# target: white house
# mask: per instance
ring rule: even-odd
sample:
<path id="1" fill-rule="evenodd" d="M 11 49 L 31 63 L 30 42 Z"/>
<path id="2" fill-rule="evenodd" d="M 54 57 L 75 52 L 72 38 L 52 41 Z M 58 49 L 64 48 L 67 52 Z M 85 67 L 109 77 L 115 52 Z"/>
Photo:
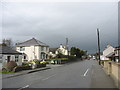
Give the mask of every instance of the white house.
<path id="1" fill-rule="evenodd" d="M 115 48 L 110 45 L 107 45 L 107 46 L 103 52 L 102 60 L 109 60 L 113 59 L 114 52 Z"/>
<path id="2" fill-rule="evenodd" d="M 0 59 L 2 59 L 2 66 L 5 67 L 6 67 L 7 62 L 11 61 L 15 61 L 17 64 L 18 65 L 22 65 L 22 53 L 20 53 L 14 50 L 7 46 L 0 46 Z"/>
<path id="3" fill-rule="evenodd" d="M 60 47 L 56 48 L 50 48 L 49 57 L 52 58 L 56 57 L 58 53 L 59 54 L 60 53 L 64 55 L 68 55 L 69 52 L 68 51 L 67 47 L 62 45 L 61 43 Z M 69 53 L 69 55 L 70 55 L 70 54 Z"/>
<path id="4" fill-rule="evenodd" d="M 55 58 L 56 56 L 55 51 L 56 53 L 57 48 L 50 48 L 49 53 L 49 58 Z"/>
<path id="5" fill-rule="evenodd" d="M 55 54 L 59 54 L 60 53 L 64 55 L 68 55 L 68 51 L 66 46 L 64 46 L 61 44 L 59 48 L 56 50 Z"/>
<path id="6" fill-rule="evenodd" d="M 116 62 L 120 62 L 120 46 L 114 48 L 116 49 L 114 50 L 115 54 L 115 60 Z"/>
<path id="7" fill-rule="evenodd" d="M 32 39 L 26 41 L 22 43 L 20 43 L 16 45 L 16 49 L 17 51 L 22 53 L 23 55 L 23 56 L 22 60 L 25 61 L 27 60 L 28 61 L 36 59 L 40 60 L 43 59 L 47 59 L 48 57 L 49 50 L 49 46 L 44 43 L 40 41 L 35 39 L 36 38 L 32 38 Z"/>

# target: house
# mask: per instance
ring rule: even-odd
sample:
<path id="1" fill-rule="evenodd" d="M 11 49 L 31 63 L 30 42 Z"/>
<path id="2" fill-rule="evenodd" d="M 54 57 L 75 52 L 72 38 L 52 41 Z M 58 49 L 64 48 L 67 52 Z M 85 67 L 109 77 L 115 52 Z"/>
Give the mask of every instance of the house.
<path id="1" fill-rule="evenodd" d="M 59 48 L 55 51 L 55 54 L 59 54 L 60 53 L 64 55 L 68 55 L 69 52 L 68 51 L 67 47 L 62 45 L 62 43 Z"/>
<path id="2" fill-rule="evenodd" d="M 115 61 L 118 62 L 119 61 L 120 63 L 119 59 L 120 61 L 120 46 L 116 47 L 115 47 L 114 53 L 115 51 Z"/>
<path id="3" fill-rule="evenodd" d="M 7 62 L 11 61 L 15 61 L 17 64 L 18 65 L 22 65 L 22 53 L 18 52 L 15 50 L 14 50 L 11 48 L 5 45 L 0 45 L 0 58 L 2 61 L 2 66 L 5 67 L 7 63 Z"/>
<path id="4" fill-rule="evenodd" d="M 57 48 L 50 48 L 49 51 L 49 58 L 55 58 L 56 56 L 55 51 L 56 53 Z"/>
<path id="5" fill-rule="evenodd" d="M 49 46 L 46 44 L 34 38 L 31 39 L 26 41 L 22 43 L 18 43 L 16 46 L 16 50 L 19 52 L 23 54 L 22 62 L 23 61 L 28 61 L 36 59 L 39 60 L 43 59 L 47 59 L 48 57 L 49 50 Z"/>
<path id="6" fill-rule="evenodd" d="M 62 45 L 61 43 L 60 46 L 61 47 L 55 48 L 50 48 L 49 55 L 50 58 L 55 58 L 59 53 L 60 55 L 60 53 L 64 55 L 68 55 L 69 52 L 68 51 L 67 47 Z M 70 55 L 70 54 L 69 53 L 69 55 Z"/>
<path id="7" fill-rule="evenodd" d="M 110 45 L 107 45 L 107 46 L 103 52 L 103 54 L 102 59 L 105 60 L 114 60 L 114 55 L 115 53 L 114 52 L 115 48 Z"/>

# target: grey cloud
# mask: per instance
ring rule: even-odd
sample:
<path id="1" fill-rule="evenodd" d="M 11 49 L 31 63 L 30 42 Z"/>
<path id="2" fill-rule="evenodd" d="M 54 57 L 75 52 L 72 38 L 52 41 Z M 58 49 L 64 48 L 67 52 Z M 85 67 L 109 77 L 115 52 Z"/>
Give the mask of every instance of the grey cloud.
<path id="1" fill-rule="evenodd" d="M 48 44 L 52 47 L 58 47 L 59 44 L 64 43 L 65 45 L 65 38 L 68 37 L 69 39 L 69 45 L 72 46 L 76 46 L 80 48 L 86 49 L 90 52 L 96 52 L 97 45 L 97 41 L 96 28 L 100 27 L 102 50 L 108 41 L 109 42 L 113 45 L 117 45 L 117 25 L 117 3 L 107 3 L 103 2 L 105 3 L 5 3 L 4 13 L 3 24 L 3 37 L 9 37 L 13 38 L 14 41 L 22 41 L 28 38 L 29 39 L 33 37 L 35 37 Z"/>

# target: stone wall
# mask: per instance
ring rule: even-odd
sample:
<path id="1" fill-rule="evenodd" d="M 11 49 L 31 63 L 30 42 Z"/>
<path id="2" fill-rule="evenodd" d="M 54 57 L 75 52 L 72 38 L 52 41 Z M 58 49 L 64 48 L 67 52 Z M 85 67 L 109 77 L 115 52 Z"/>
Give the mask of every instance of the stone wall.
<path id="1" fill-rule="evenodd" d="M 114 79 L 115 84 L 119 89 L 120 87 L 120 63 L 111 62 L 107 61 L 104 61 L 103 67 L 106 73 L 111 77 L 112 77 L 113 81 Z"/>

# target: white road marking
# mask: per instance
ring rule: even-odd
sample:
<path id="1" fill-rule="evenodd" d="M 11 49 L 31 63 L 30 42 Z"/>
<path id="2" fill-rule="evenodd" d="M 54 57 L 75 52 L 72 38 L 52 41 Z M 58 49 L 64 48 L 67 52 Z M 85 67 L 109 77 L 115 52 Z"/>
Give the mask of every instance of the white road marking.
<path id="1" fill-rule="evenodd" d="M 44 79 L 42 79 L 43 81 L 48 79 L 56 75 L 56 74 L 53 75 L 48 77 Z"/>
<path id="2" fill-rule="evenodd" d="M 27 85 L 23 87 L 16 90 L 21 90 L 29 87 L 29 85 Z"/>
<path id="3" fill-rule="evenodd" d="M 84 74 L 83 76 L 86 76 L 89 70 L 89 67 Z"/>

